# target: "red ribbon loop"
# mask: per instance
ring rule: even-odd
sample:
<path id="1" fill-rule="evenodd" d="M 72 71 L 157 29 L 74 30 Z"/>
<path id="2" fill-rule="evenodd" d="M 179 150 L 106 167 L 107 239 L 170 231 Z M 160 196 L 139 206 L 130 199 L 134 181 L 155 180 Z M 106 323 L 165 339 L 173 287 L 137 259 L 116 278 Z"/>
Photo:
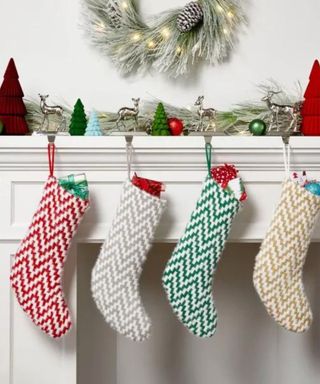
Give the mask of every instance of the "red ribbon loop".
<path id="1" fill-rule="evenodd" d="M 49 171 L 50 176 L 51 178 L 54 174 L 54 162 L 55 148 L 55 144 L 53 143 L 49 143 L 48 146 L 48 153 Z"/>

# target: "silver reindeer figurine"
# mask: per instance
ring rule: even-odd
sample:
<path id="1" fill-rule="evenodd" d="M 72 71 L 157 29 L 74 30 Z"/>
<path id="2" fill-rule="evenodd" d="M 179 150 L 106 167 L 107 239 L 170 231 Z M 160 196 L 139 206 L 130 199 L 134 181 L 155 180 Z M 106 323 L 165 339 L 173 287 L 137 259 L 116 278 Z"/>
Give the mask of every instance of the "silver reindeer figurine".
<path id="1" fill-rule="evenodd" d="M 139 108 L 140 98 L 132 98 L 132 99 L 134 106 L 133 108 L 128 107 L 124 107 L 120 108 L 117 114 L 118 114 L 118 118 L 116 122 L 117 129 L 118 128 L 120 121 L 125 128 L 125 124 L 124 122 L 126 118 L 131 118 L 135 120 L 135 124 L 134 129 L 135 132 L 137 127 L 138 129 L 138 122 Z"/>
<path id="2" fill-rule="evenodd" d="M 270 90 L 264 98 L 260 99 L 265 102 L 269 111 L 270 111 L 271 115 L 270 123 L 268 128 L 268 132 L 272 131 L 275 125 L 277 133 L 280 129 L 279 122 L 279 114 L 285 114 L 290 118 L 290 123 L 286 131 L 290 131 L 293 127 L 293 131 L 296 132 L 298 131 L 298 120 L 299 114 L 295 105 L 286 105 L 278 104 L 271 101 L 274 95 L 281 93 L 281 91 L 276 91 Z"/>
<path id="3" fill-rule="evenodd" d="M 203 106 L 204 96 L 199 96 L 194 105 L 198 107 L 197 113 L 199 117 L 199 123 L 196 128 L 196 131 L 206 131 L 208 130 L 210 126 L 212 126 L 215 133 L 216 129 L 216 125 L 214 119 L 215 121 L 216 115 L 216 110 L 213 108 L 203 108 Z M 204 129 L 204 118 L 208 118 L 208 123 L 206 127 Z"/>
<path id="4" fill-rule="evenodd" d="M 50 95 L 46 95 L 38 94 L 40 98 L 40 107 L 41 111 L 43 114 L 43 119 L 40 128 L 40 132 L 41 132 L 45 131 L 44 127 L 46 122 L 46 127 L 48 131 L 49 125 L 49 115 L 56 115 L 60 117 L 62 119 L 59 125 L 58 131 L 62 124 L 64 121 L 65 123 L 65 117 L 64 119 L 63 113 L 64 111 L 62 107 L 57 105 L 50 106 L 46 104 L 46 100 L 49 96 Z"/>

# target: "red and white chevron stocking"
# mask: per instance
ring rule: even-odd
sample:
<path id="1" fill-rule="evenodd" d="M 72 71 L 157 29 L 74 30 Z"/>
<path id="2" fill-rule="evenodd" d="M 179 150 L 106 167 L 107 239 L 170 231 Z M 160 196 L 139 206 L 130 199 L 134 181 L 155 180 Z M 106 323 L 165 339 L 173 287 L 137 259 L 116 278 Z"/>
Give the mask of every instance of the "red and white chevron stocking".
<path id="1" fill-rule="evenodd" d="M 61 282 L 64 264 L 71 241 L 81 219 L 89 204 L 88 199 L 77 196 L 60 185 L 58 181 L 53 175 L 53 162 L 51 156 L 50 175 L 44 187 L 43 195 L 38 208 L 33 217 L 28 233 L 21 243 L 16 254 L 10 277 L 12 287 L 19 303 L 35 324 L 51 337 L 56 338 L 63 336 L 71 327 L 71 317 L 64 296 Z"/>

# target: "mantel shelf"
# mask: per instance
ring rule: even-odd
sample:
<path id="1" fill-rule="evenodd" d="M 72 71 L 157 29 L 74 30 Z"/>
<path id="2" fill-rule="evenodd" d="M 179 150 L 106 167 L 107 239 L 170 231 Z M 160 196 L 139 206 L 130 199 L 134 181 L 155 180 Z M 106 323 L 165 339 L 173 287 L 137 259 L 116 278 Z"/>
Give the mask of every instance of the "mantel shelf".
<path id="1" fill-rule="evenodd" d="M 142 176 L 163 181 L 167 186 L 164 196 L 168 201 L 168 206 L 156 236 L 156 241 L 171 242 L 177 241 L 183 232 L 186 223 L 199 195 L 202 183 L 206 176 L 205 141 L 203 137 L 160 137 L 138 136 L 133 138 L 134 151 L 132 165 L 132 170 L 136 171 Z M 235 163 L 244 181 L 249 197 L 244 207 L 235 220 L 230 237 L 230 241 L 262 241 L 281 192 L 281 184 L 284 179 L 283 144 L 281 137 L 238 137 L 214 136 L 212 140 L 213 152 L 212 163 Z M 113 217 L 120 195 L 123 181 L 127 179 L 126 137 L 113 136 L 95 137 L 73 137 L 57 136 L 56 141 L 56 158 L 55 167 L 57 176 L 73 173 L 85 172 L 89 183 L 92 205 L 82 224 L 77 238 L 79 242 L 100 242 L 104 239 Z M 2 136 L 0 140 L 0 198 L 2 214 L 0 218 L 0 241 L 18 241 L 24 235 L 41 194 L 41 186 L 48 175 L 47 138 L 39 136 L 11 137 Z M 320 180 L 320 137 L 291 137 L 290 141 L 292 170 L 307 170 L 310 176 Z M 314 240 L 320 240 L 320 231 L 316 229 Z"/>
<path id="2" fill-rule="evenodd" d="M 204 138 L 199 136 L 179 137 L 160 137 L 138 136 L 133 138 L 134 153 L 132 166 L 142 170 L 158 170 L 173 169 L 190 171 L 205 169 L 204 154 Z M 125 137 L 117 136 L 83 137 L 57 136 L 56 141 L 57 152 L 56 161 L 57 170 L 73 169 L 78 171 L 99 170 L 124 170 L 126 166 L 126 159 L 125 155 L 126 145 Z M 213 159 L 214 163 L 231 162 L 237 164 L 239 170 L 275 170 L 283 168 L 283 159 L 282 154 L 283 146 L 282 137 L 246 137 L 214 136 L 211 141 L 213 148 Z M 32 170 L 44 170 L 47 166 L 46 150 L 47 144 L 47 138 L 43 136 L 2 136 L 0 140 L 0 170 L 4 171 L 17 169 Z M 290 137 L 290 144 L 292 151 L 292 162 L 295 169 L 299 170 L 303 169 L 320 170 L 320 137 Z"/>

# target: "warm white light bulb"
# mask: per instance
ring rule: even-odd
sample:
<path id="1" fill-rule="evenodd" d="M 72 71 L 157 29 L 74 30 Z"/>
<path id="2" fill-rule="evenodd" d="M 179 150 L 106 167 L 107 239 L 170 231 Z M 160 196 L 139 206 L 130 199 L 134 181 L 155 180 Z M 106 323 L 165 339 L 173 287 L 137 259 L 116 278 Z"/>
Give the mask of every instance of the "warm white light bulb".
<path id="1" fill-rule="evenodd" d="M 167 28 L 163 28 L 163 29 L 161 33 L 163 37 L 167 39 L 168 38 L 170 37 L 170 30 Z"/>
<path id="2" fill-rule="evenodd" d="M 148 45 L 148 48 L 152 49 L 153 47 L 154 49 L 155 45 L 154 41 L 150 40 L 152 41 L 149 41 L 147 45 Z"/>
<path id="3" fill-rule="evenodd" d="M 132 40 L 136 42 L 140 40 L 141 36 L 139 33 L 134 33 L 132 37 Z"/>
<path id="4" fill-rule="evenodd" d="M 228 18 L 232 19 L 234 16 L 234 15 L 230 10 L 227 14 Z"/>
<path id="5" fill-rule="evenodd" d="M 223 10 L 223 8 L 218 4 L 216 8 L 219 13 L 221 13 Z"/>
<path id="6" fill-rule="evenodd" d="M 102 32 L 105 30 L 105 24 L 101 21 L 100 20 L 96 27 L 97 31 Z"/>
<path id="7" fill-rule="evenodd" d="M 128 7 L 128 6 L 127 2 L 123 1 L 125 2 L 122 2 L 122 7 L 123 9 L 127 9 Z"/>

